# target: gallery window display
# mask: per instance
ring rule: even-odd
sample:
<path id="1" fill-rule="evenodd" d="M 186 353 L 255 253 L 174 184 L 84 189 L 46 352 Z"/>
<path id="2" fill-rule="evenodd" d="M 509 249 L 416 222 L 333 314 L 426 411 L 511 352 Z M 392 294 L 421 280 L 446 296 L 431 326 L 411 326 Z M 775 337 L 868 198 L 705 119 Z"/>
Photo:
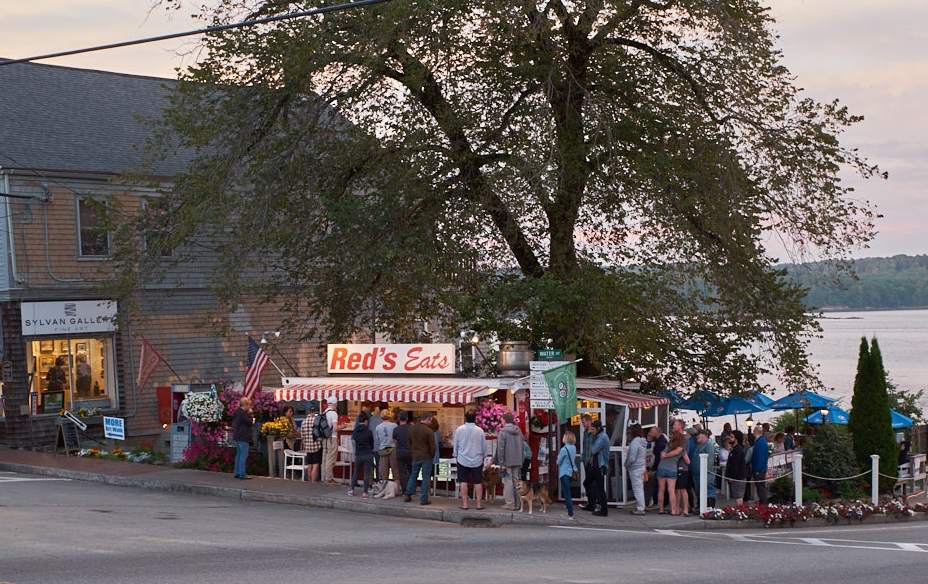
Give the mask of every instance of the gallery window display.
<path id="1" fill-rule="evenodd" d="M 58 338 L 34 340 L 27 342 L 27 358 L 31 367 L 32 391 L 38 393 L 38 414 L 57 414 L 61 409 L 98 408 L 115 408 L 115 374 L 112 369 L 113 357 L 113 347 L 112 338 Z"/>

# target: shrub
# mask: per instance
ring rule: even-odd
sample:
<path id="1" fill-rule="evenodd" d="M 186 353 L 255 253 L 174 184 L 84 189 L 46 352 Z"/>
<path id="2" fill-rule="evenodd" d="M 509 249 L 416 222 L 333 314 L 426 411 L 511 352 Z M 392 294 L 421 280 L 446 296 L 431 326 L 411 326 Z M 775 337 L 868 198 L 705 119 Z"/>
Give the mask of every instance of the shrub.
<path id="1" fill-rule="evenodd" d="M 847 488 L 855 492 L 860 488 L 860 479 L 852 479 L 836 481 L 826 479 L 845 479 L 858 473 L 850 436 L 842 426 L 826 424 L 819 427 L 813 440 L 808 440 L 803 449 L 803 469 L 805 486 L 812 488 L 822 488 L 834 493 L 843 493 Z"/>
<path id="2" fill-rule="evenodd" d="M 820 503 L 823 499 L 821 491 L 817 489 L 804 488 L 802 495 L 804 504 L 815 503 Z"/>
<path id="3" fill-rule="evenodd" d="M 771 483 L 769 490 L 769 503 L 788 503 L 793 502 L 795 493 L 795 487 L 794 482 L 789 475 L 785 475 L 778 478 Z"/>

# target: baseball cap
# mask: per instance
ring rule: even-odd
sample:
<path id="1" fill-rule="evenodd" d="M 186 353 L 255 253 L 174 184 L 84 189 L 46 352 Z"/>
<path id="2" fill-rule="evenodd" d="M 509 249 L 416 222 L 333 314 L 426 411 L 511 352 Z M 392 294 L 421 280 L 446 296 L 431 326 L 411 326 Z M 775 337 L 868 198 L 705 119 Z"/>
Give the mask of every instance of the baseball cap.
<path id="1" fill-rule="evenodd" d="M 309 411 L 316 411 L 317 409 L 316 403 L 313 401 L 308 404 L 307 409 Z"/>
<path id="2" fill-rule="evenodd" d="M 688 427 L 690 428 L 686 428 L 685 432 L 690 435 L 695 435 L 697 434 L 697 430 L 694 428 L 692 427 Z"/>
<path id="3" fill-rule="evenodd" d="M 594 420 L 591 425 L 596 428 L 602 428 L 602 422 L 599 420 Z"/>
<path id="4" fill-rule="evenodd" d="M 325 398 L 325 401 L 330 404 L 334 404 L 338 402 L 338 400 L 337 396 L 333 395 L 329 395 L 329 396 Z"/>

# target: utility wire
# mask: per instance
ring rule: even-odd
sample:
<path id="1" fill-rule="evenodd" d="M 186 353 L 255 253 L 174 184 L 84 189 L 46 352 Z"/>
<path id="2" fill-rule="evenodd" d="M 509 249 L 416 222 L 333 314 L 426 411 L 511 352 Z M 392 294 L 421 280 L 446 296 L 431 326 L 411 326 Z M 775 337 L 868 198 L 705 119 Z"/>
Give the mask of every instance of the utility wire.
<path id="1" fill-rule="evenodd" d="M 274 22 L 339 11 L 387 2 L 391 0 L 360 0 L 355 2 L 333 6 L 324 7 L 300 12 L 284 14 L 265 18 L 209 27 L 192 31 L 175 33 L 135 40 L 121 42 L 87 48 L 71 50 L 24 58 L 0 61 L 0 66 L 22 63 L 112 49 L 149 43 L 214 32 L 233 29 Z"/>

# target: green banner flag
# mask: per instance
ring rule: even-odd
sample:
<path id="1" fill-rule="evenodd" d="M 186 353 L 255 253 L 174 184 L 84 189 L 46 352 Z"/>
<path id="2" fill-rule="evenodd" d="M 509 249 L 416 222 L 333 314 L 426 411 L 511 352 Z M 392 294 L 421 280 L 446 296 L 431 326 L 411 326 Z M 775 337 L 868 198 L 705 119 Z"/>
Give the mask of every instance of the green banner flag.
<path id="1" fill-rule="evenodd" d="M 553 401 L 559 424 L 566 423 L 569 419 L 577 414 L 576 369 L 576 363 L 574 362 L 547 370 L 543 373 L 551 396 Z"/>

